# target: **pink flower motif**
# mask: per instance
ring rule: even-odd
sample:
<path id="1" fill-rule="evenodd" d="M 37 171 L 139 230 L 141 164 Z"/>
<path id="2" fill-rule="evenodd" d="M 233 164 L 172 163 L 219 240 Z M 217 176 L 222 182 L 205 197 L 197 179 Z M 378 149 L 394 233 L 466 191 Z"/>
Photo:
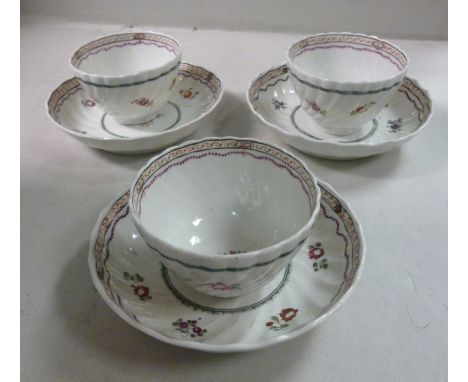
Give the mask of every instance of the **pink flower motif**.
<path id="1" fill-rule="evenodd" d="M 300 310 L 293 308 L 289 308 L 285 308 L 281 310 L 281 312 L 277 314 L 270 317 L 270 321 L 266 321 L 265 325 L 269 330 L 276 331 L 280 331 L 290 326 L 288 322 L 293 320 L 297 315 Z"/>
<path id="2" fill-rule="evenodd" d="M 327 112 L 320 107 L 317 103 L 316 101 L 308 100 L 306 101 L 313 111 L 317 112 L 324 116 L 325 116 Z"/>
<path id="3" fill-rule="evenodd" d="M 178 327 L 183 329 L 188 328 L 188 326 L 187 322 L 180 322 L 178 325 Z"/>
<path id="4" fill-rule="evenodd" d="M 138 99 L 137 99 L 131 102 L 133 104 L 135 104 L 139 106 L 146 107 L 151 107 L 153 104 L 153 100 L 149 100 L 148 98 L 143 97 Z"/>
<path id="5" fill-rule="evenodd" d="M 349 114 L 353 116 L 359 114 L 366 112 L 374 105 L 377 103 L 373 101 L 371 101 L 364 105 L 362 105 L 354 109 L 354 110 Z"/>
<path id="6" fill-rule="evenodd" d="M 292 321 L 291 320 L 296 317 L 298 310 L 299 309 L 290 308 L 286 308 L 281 311 L 279 315 L 284 322 Z"/>
<path id="7" fill-rule="evenodd" d="M 181 89 L 179 92 L 179 93 L 183 98 L 188 99 L 192 99 L 200 92 L 196 91 L 193 91 L 192 87 L 187 89 Z"/>
<path id="8" fill-rule="evenodd" d="M 315 272 L 316 272 L 322 269 L 324 270 L 328 269 L 328 263 L 327 258 L 323 257 L 325 255 L 325 251 L 322 247 L 322 243 L 318 242 L 313 245 L 309 245 L 309 250 L 308 255 L 311 260 L 316 260 L 318 261 L 314 261 L 312 265 Z M 317 260 L 322 259 L 319 261 Z"/>
<path id="9" fill-rule="evenodd" d="M 315 111 L 319 112 L 321 110 L 319 105 L 315 102 L 312 102 L 311 105 L 312 109 Z"/>
<path id="10" fill-rule="evenodd" d="M 141 285 L 136 285 L 136 283 L 137 283 L 141 283 L 145 280 L 144 279 L 139 273 L 132 274 L 127 271 L 123 272 L 123 279 L 128 281 L 132 281 L 135 282 L 135 284 L 130 285 L 133 290 L 134 294 L 142 301 L 148 300 L 153 298 L 150 294 L 150 289 L 146 286 L 139 284 Z"/>
<path id="11" fill-rule="evenodd" d="M 203 333 L 207 332 L 206 331 L 206 329 L 203 329 L 197 326 L 196 326 L 192 328 L 192 331 L 199 336 L 203 336 Z"/>
<path id="12" fill-rule="evenodd" d="M 203 336 L 207 331 L 207 329 L 202 328 L 196 325 L 202 319 L 200 318 L 197 320 L 184 320 L 180 318 L 178 320 L 172 323 L 172 324 L 177 332 L 178 331 L 183 334 L 181 335 L 192 337 Z"/>
<path id="13" fill-rule="evenodd" d="M 321 242 L 320 244 L 319 242 L 314 245 L 310 245 L 308 255 L 310 259 L 318 259 L 324 256 L 325 252 L 323 248 L 321 246 Z"/>
<path id="14" fill-rule="evenodd" d="M 318 259 L 324 255 L 324 250 L 321 248 L 316 248 L 309 251 L 309 258 L 312 259 Z"/>
<path id="15" fill-rule="evenodd" d="M 135 295 L 136 295 L 143 301 L 146 299 L 152 298 L 149 295 L 149 288 L 145 286 L 141 285 L 136 285 L 138 286 L 132 285 L 133 290 Z"/>

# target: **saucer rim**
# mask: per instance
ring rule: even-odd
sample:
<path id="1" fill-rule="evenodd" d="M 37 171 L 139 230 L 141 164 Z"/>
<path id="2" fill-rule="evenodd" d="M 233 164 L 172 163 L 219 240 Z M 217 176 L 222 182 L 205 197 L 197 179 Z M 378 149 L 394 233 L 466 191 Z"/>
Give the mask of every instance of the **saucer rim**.
<path id="1" fill-rule="evenodd" d="M 266 70 L 258 74 L 250 83 L 245 94 L 247 102 L 252 113 L 264 123 L 278 133 L 285 139 L 284 137 L 293 138 L 300 138 L 313 145 L 327 146 L 331 148 L 360 148 L 364 147 L 371 148 L 383 148 L 385 152 L 386 145 L 390 149 L 394 146 L 400 145 L 408 141 L 425 129 L 433 115 L 432 99 L 426 88 L 422 87 L 418 80 L 412 77 L 405 75 L 402 80 L 408 79 L 414 83 L 423 93 L 429 101 L 429 113 L 425 121 L 421 122 L 420 126 L 414 131 L 406 135 L 390 141 L 378 142 L 365 142 L 367 141 L 345 143 L 326 140 L 315 140 L 302 133 L 296 134 L 287 131 L 277 125 L 266 120 L 261 113 L 255 110 L 254 106 L 250 99 L 249 95 L 252 88 L 257 81 L 268 73 L 283 67 L 287 67 L 287 63 L 285 62 L 279 65 L 275 65 L 271 66 Z M 285 142 L 295 147 L 287 141 Z M 367 156 L 365 153 L 361 156 Z"/>
<path id="2" fill-rule="evenodd" d="M 361 225 L 354 212 L 349 205 L 336 191 L 331 185 L 317 178 L 318 187 L 323 187 L 329 192 L 339 199 L 341 204 L 345 207 L 352 219 L 355 226 L 356 232 L 362 245 L 360 247 L 360 262 L 355 277 L 347 291 L 330 308 L 326 313 L 315 319 L 298 329 L 286 334 L 281 335 L 260 343 L 252 344 L 231 344 L 219 345 L 176 339 L 164 335 L 153 329 L 147 327 L 140 323 L 130 319 L 116 304 L 112 302 L 108 296 L 97 275 L 94 254 L 94 243 L 96 242 L 99 228 L 104 217 L 116 202 L 129 191 L 129 189 L 119 193 L 99 214 L 92 232 L 90 242 L 88 254 L 88 264 L 93 284 L 101 297 L 111 309 L 115 313 L 127 323 L 136 329 L 156 339 L 171 345 L 196 350 L 214 353 L 223 353 L 246 352 L 259 350 L 291 340 L 304 334 L 321 324 L 339 309 L 350 296 L 359 282 L 362 276 L 366 255 L 366 244 Z"/>
<path id="3" fill-rule="evenodd" d="M 217 107 L 224 95 L 224 88 L 221 79 L 211 70 L 204 66 L 192 64 L 191 62 L 181 62 L 180 65 L 188 65 L 194 68 L 201 68 L 210 74 L 219 81 L 219 93 L 210 106 L 209 109 L 201 113 L 198 117 L 183 124 L 182 124 L 174 129 L 166 130 L 143 136 L 131 138 L 109 137 L 100 137 L 92 136 L 86 133 L 75 131 L 56 121 L 52 116 L 49 109 L 49 102 L 56 91 L 66 83 L 74 79 L 80 80 L 77 76 L 70 77 L 62 82 L 51 91 L 45 102 L 46 113 L 52 123 L 66 133 L 78 139 L 93 142 L 119 142 L 138 143 L 145 140 L 168 136 L 169 135 L 181 131 L 198 122 L 210 114 Z"/>

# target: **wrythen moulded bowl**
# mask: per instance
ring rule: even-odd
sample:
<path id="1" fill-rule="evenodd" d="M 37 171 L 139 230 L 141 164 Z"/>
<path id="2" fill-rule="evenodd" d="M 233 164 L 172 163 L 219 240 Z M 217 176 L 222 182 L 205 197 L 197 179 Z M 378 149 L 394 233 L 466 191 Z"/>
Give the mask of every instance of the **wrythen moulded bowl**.
<path id="1" fill-rule="evenodd" d="M 303 162 L 279 147 L 255 140 L 226 137 L 191 141 L 165 151 L 148 162 L 141 170 L 131 188 L 129 207 L 137 229 L 149 247 L 155 250 L 161 261 L 173 275 L 201 293 L 221 297 L 232 297 L 245 294 L 266 284 L 294 258 L 309 235 L 319 211 L 320 190 L 315 177 Z"/>

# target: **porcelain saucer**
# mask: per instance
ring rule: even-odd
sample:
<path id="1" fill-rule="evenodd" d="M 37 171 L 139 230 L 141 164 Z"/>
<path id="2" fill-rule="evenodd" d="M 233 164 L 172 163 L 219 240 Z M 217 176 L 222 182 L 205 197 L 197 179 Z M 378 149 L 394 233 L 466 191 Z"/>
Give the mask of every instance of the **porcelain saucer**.
<path id="1" fill-rule="evenodd" d="M 406 77 L 402 82 L 396 95 L 381 111 L 372 121 L 362 126 L 358 133 L 344 137 L 332 136 L 322 132 L 315 123 L 300 106 L 300 101 L 289 79 L 289 73 L 286 64 L 273 68 L 258 76 L 252 83 L 248 90 L 247 99 L 253 113 L 265 123 L 278 138 L 284 141 L 302 152 L 316 156 L 331 159 L 356 159 L 383 153 L 393 149 L 408 141 L 420 132 L 426 125 L 431 116 L 431 100 L 428 93 L 413 79 Z M 326 113 L 315 101 L 311 107 L 318 111 Z"/>
<path id="2" fill-rule="evenodd" d="M 255 350 L 273 345 L 298 337 L 324 321 L 345 301 L 356 284 L 362 271 L 365 246 L 360 225 L 348 206 L 329 185 L 319 182 L 322 191 L 321 212 L 304 247 L 289 266 L 282 271 L 268 284 L 257 291 L 240 297 L 225 299 L 200 294 L 188 288 L 159 262 L 156 254 L 147 247 L 133 224 L 128 208 L 129 191 L 120 195 L 101 213 L 91 237 L 89 256 L 89 264 L 93 282 L 99 293 L 113 311 L 132 326 L 157 339 L 178 346 L 212 352 L 235 352 Z M 213 283 L 212 288 L 224 288 L 223 283 Z"/>
<path id="3" fill-rule="evenodd" d="M 87 98 L 77 78 L 73 78 L 66 81 L 53 91 L 46 105 L 48 114 L 55 123 L 68 134 L 91 147 L 113 152 L 128 154 L 133 154 L 149 152 L 161 149 L 168 146 L 192 133 L 200 126 L 199 121 L 213 110 L 220 101 L 223 91 L 221 81 L 211 72 L 201 67 L 182 62 L 168 101 L 159 111 L 155 118 L 145 123 L 134 125 L 123 125 L 119 123 L 112 117 L 106 114 L 95 101 Z M 144 107 L 151 101 L 145 98 L 135 100 L 139 107 Z"/>

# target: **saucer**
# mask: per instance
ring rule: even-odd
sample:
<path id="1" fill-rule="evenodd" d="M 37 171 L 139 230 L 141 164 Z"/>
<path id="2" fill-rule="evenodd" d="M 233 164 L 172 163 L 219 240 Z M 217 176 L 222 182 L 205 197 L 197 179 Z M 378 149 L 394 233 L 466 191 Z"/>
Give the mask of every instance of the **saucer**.
<path id="1" fill-rule="evenodd" d="M 290 265 L 283 270 L 268 284 L 256 291 L 240 297 L 225 299 L 200 294 L 186 286 L 182 280 L 178 279 L 159 262 L 156 254 L 146 246 L 134 225 L 128 207 L 129 191 L 118 196 L 101 214 L 93 231 L 90 244 L 89 263 L 93 283 L 102 297 L 115 313 L 132 326 L 157 339 L 177 346 L 212 352 L 237 352 L 254 350 L 274 345 L 298 337 L 318 325 L 331 315 L 347 298 L 359 279 L 364 258 L 364 241 L 359 223 L 348 206 L 329 185 L 319 181 L 322 193 L 320 214 L 305 245 Z M 212 287 L 221 289 L 227 287 L 221 283 L 213 283 Z"/>
<path id="2" fill-rule="evenodd" d="M 371 122 L 364 124 L 358 132 L 350 136 L 342 137 L 333 136 L 323 132 L 300 106 L 300 101 L 289 79 L 289 73 L 286 64 L 273 68 L 258 76 L 252 83 L 248 91 L 247 100 L 254 114 L 264 122 L 278 138 L 284 141 L 302 152 L 316 156 L 331 159 L 355 159 L 380 154 L 391 150 L 408 141 L 420 132 L 426 125 L 432 113 L 430 95 L 414 80 L 407 77 L 403 80 L 396 94 L 392 99 Z M 313 106 L 319 112 L 327 113 L 315 102 Z"/>
<path id="3" fill-rule="evenodd" d="M 77 78 L 73 78 L 66 81 L 53 91 L 47 103 L 47 111 L 49 116 L 62 130 L 89 146 L 107 151 L 125 154 L 133 154 L 149 152 L 161 149 L 168 146 L 192 133 L 200 126 L 199 121 L 213 110 L 221 99 L 223 92 L 221 82 L 213 73 L 201 67 L 186 63 L 182 63 L 172 89 L 168 102 L 161 108 L 153 119 L 142 124 L 130 125 L 123 125 L 119 123 L 112 117 L 104 112 L 94 100 L 87 98 Z M 152 101 L 141 97 L 134 102 L 140 107 L 144 107 Z"/>

